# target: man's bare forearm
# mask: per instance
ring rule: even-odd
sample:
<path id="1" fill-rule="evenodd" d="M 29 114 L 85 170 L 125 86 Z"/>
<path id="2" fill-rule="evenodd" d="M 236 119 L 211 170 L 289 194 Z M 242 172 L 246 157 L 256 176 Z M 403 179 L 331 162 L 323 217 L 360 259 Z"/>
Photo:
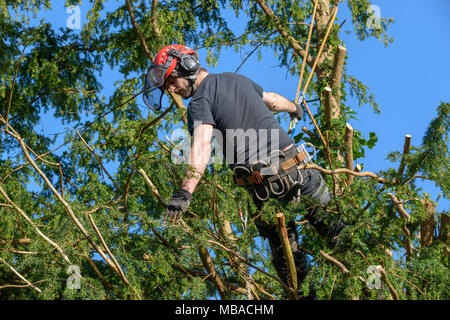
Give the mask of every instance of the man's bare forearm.
<path id="1" fill-rule="evenodd" d="M 208 162 L 211 155 L 211 143 L 212 125 L 201 125 L 194 130 L 194 138 L 189 156 L 189 166 L 186 177 L 183 180 L 180 187 L 188 192 L 193 193 L 201 178 L 204 172 Z"/>
<path id="2" fill-rule="evenodd" d="M 296 106 L 293 102 L 282 96 L 276 93 L 270 92 L 264 92 L 263 95 L 263 100 L 266 105 L 268 109 L 274 112 L 295 112 L 296 110 Z"/>
<path id="3" fill-rule="evenodd" d="M 201 162 L 202 163 L 192 163 L 189 168 L 186 176 L 183 180 L 180 188 L 192 193 L 194 192 L 205 170 L 208 161 L 207 159 L 205 163 Z"/>

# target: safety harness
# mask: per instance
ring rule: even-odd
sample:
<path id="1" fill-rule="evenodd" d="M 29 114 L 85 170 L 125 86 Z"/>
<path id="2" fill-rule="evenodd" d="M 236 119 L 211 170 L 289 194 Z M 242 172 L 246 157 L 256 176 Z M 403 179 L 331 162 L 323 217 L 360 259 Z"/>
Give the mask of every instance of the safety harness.
<path id="1" fill-rule="evenodd" d="M 279 150 L 272 151 L 269 157 L 266 161 L 258 161 L 250 165 L 239 165 L 234 167 L 234 174 L 233 179 L 236 184 L 246 188 L 249 192 L 253 192 L 256 197 L 261 201 L 266 201 L 272 195 L 278 198 L 286 196 L 289 189 L 289 196 L 293 191 L 297 191 L 304 181 L 301 177 L 301 181 L 294 181 L 292 174 L 297 170 L 298 176 L 302 177 L 299 167 L 299 165 L 311 162 L 315 154 L 315 149 L 313 145 L 309 143 L 304 143 L 298 147 L 284 152 Z M 314 152 L 312 158 L 305 148 L 308 145 L 313 148 Z"/>

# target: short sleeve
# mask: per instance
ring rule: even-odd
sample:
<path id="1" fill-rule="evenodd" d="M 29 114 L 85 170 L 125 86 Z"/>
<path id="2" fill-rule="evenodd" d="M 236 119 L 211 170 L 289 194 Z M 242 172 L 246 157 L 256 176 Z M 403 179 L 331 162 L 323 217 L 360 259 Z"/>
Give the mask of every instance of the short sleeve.
<path id="1" fill-rule="evenodd" d="M 263 88 L 259 85 L 253 81 L 251 79 L 250 81 L 252 84 L 255 90 L 260 97 L 264 96 L 263 95 Z"/>
<path id="2" fill-rule="evenodd" d="M 211 124 L 214 126 L 216 126 L 212 113 L 211 105 L 209 101 L 204 97 L 200 97 L 200 98 L 190 101 L 187 113 L 188 123 L 188 129 L 191 135 L 192 135 L 195 127 L 201 124 Z"/>

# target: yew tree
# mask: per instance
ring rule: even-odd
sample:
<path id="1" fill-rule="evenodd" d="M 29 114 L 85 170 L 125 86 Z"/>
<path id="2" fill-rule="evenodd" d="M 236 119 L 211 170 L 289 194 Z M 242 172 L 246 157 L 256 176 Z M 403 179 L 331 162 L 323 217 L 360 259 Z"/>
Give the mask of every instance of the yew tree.
<path id="1" fill-rule="evenodd" d="M 438 109 L 420 145 L 412 145 L 410 136 L 405 136 L 405 144 L 386 156 L 393 162 L 390 169 L 377 172 L 353 165 L 378 141 L 375 132 L 368 137 L 348 124 L 350 118 L 358 117 L 358 109 L 349 102 L 352 95 L 361 105 L 373 107 L 375 115 L 382 109 L 366 86 L 345 69 L 347 50 L 339 36 L 342 23 L 335 16 L 340 6 L 350 7 L 355 35 L 360 40 L 376 36 L 387 46 L 392 40 L 388 34 L 390 19 L 378 18 L 375 28 L 370 22 L 374 17 L 368 0 L 286 0 L 276 1 L 152 0 L 90 1 L 88 20 L 79 32 L 68 28 L 55 29 L 48 21 L 32 19 L 36 13 L 51 8 L 51 2 L 40 0 L 0 0 L 0 299 L 298 299 L 289 286 L 278 278 L 271 263 L 269 246 L 259 235 L 250 215 L 256 209 L 246 191 L 233 183 L 232 173 L 224 163 L 209 165 L 196 191 L 190 208 L 179 223 L 166 225 L 161 218 L 167 203 L 186 173 L 186 164 L 173 162 L 172 150 L 179 142 L 164 137 L 177 129 L 186 128 L 186 102 L 172 93 L 160 112 L 144 108 L 141 97 L 145 72 L 158 49 L 176 42 L 208 53 L 205 63 L 213 67 L 226 49 L 275 53 L 281 69 L 301 78 L 305 96 L 320 97 L 306 113 L 308 127 L 294 135 L 296 142 L 311 142 L 318 150 L 314 163 L 305 166 L 321 170 L 334 196 L 328 210 L 353 224 L 344 232 L 350 248 L 342 252 L 333 251 L 303 217 L 308 199 L 297 205 L 268 201 L 260 215 L 276 224 L 278 212 L 297 222 L 301 249 L 308 254 L 311 270 L 303 285 L 305 295 L 314 289 L 319 299 L 448 299 L 450 290 L 449 269 L 449 217 L 447 212 L 438 212 L 434 201 L 421 187 L 421 180 L 432 180 L 448 200 L 449 193 L 448 156 L 449 103 L 426 107 Z M 116 70 L 115 88 L 111 94 L 105 94 L 101 74 L 110 69 Z M 60 122 L 66 130 L 56 135 L 46 135 L 38 126 L 49 126 Z M 242 22 L 243 30 L 238 34 L 226 18 L 231 12 Z M 66 5 L 81 5 L 78 1 L 67 0 Z"/>

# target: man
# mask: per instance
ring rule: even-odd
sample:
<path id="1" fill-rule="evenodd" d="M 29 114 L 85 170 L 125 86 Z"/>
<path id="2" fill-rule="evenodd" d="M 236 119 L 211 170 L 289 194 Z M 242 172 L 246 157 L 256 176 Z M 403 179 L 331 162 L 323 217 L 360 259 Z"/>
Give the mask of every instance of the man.
<path id="1" fill-rule="evenodd" d="M 317 170 L 298 170 L 297 166 L 308 154 L 298 150 L 291 138 L 280 126 L 271 112 L 288 112 L 293 117 L 301 119 L 303 115 L 302 107 L 277 94 L 263 91 L 261 87 L 246 77 L 232 73 L 212 74 L 201 68 L 194 50 L 181 45 L 171 45 L 160 50 L 146 76 L 146 85 L 144 101 L 148 102 L 151 94 L 156 87 L 162 92 L 166 89 L 181 96 L 185 99 L 191 98 L 188 108 L 188 128 L 193 138 L 189 159 L 190 167 L 178 191 L 170 201 L 165 213 L 165 217 L 177 221 L 187 209 L 192 199 L 192 195 L 206 167 L 211 154 L 211 141 L 214 131 L 219 131 L 223 139 L 222 146 L 225 151 L 226 161 L 235 172 L 235 182 L 244 187 L 250 192 L 259 211 L 267 199 L 275 198 L 287 201 L 299 201 L 300 196 L 306 196 L 318 202 L 319 206 L 313 206 L 305 217 L 317 228 L 318 232 L 332 244 L 345 225 L 339 218 L 327 225 L 324 220 L 327 213 L 317 209 L 326 205 L 331 199 L 327 186 Z M 271 250 L 273 264 L 281 280 L 287 283 L 287 269 L 282 246 L 274 224 L 264 222 L 260 215 L 253 214 L 255 223 L 261 236 L 268 239 Z M 287 223 L 289 239 L 297 270 L 297 278 L 300 285 L 308 271 L 306 256 L 298 248 L 297 242 L 298 237 L 294 220 Z"/>

